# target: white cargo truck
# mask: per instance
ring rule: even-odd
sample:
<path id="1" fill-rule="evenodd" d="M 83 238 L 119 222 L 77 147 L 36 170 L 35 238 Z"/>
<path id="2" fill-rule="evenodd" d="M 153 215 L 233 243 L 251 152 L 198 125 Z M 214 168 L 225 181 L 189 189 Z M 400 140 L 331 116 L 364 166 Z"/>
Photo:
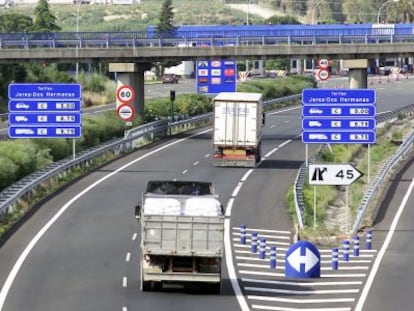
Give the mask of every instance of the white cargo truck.
<path id="1" fill-rule="evenodd" d="M 261 129 L 264 124 L 264 116 L 262 110 L 263 103 L 261 93 L 225 92 L 218 94 L 213 100 L 214 125 L 213 126 L 213 147 L 214 151 L 213 158 L 214 166 L 231 166 L 254 167 L 261 159 L 261 141 L 262 133 Z"/>
<path id="2" fill-rule="evenodd" d="M 142 196 L 142 200 L 136 207 L 135 215 L 139 219 L 141 228 L 140 256 L 141 268 L 141 290 L 146 291 L 162 288 L 163 284 L 187 284 L 200 283 L 207 285 L 209 290 L 220 294 L 221 284 L 221 268 L 224 249 L 224 221 L 223 208 L 214 190 L 212 183 L 192 181 L 149 181 L 146 190 Z"/>

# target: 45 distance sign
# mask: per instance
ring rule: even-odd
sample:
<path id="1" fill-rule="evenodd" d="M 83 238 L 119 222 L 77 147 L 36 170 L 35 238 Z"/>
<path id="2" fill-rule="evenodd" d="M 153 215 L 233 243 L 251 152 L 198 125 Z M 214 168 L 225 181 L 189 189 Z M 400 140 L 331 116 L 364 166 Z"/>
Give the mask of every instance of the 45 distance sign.
<path id="1" fill-rule="evenodd" d="M 131 102 L 134 101 L 135 97 L 135 92 L 133 88 L 131 86 L 127 85 L 121 85 L 123 86 L 119 86 L 116 93 L 116 97 L 118 101 L 122 104 L 126 104 Z"/>

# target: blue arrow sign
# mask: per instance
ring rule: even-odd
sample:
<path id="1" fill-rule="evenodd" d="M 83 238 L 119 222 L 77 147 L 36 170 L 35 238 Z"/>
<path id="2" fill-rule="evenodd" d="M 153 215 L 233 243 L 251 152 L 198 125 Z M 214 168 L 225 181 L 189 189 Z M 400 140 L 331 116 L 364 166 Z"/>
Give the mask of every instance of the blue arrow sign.
<path id="1" fill-rule="evenodd" d="M 23 100 L 10 100 L 8 104 L 10 112 L 32 112 L 45 111 L 49 112 L 58 111 L 81 111 L 81 100 L 62 100 L 58 101 L 54 100 L 32 100 L 27 99 Z"/>
<path id="2" fill-rule="evenodd" d="M 320 278 L 320 253 L 315 245 L 307 241 L 299 241 L 291 246 L 288 250 L 286 254 L 285 261 L 285 278 Z"/>
<path id="3" fill-rule="evenodd" d="M 81 124 L 81 113 L 79 112 L 70 113 L 66 112 L 54 112 L 36 113 L 32 113 L 10 113 L 8 121 L 10 125 L 17 125 L 21 126 L 30 125 L 40 125 L 38 126 L 46 125 L 50 125 L 50 123 L 63 124 Z"/>
<path id="4" fill-rule="evenodd" d="M 30 99 L 31 100 L 61 100 L 59 99 L 68 100 L 72 99 L 74 100 L 78 99 L 79 101 L 81 98 L 81 84 L 55 83 L 56 84 L 48 83 L 35 83 L 31 84 L 27 83 L 10 83 L 8 89 L 9 99 L 24 100 Z"/>
<path id="5" fill-rule="evenodd" d="M 375 130 L 376 125 L 376 121 L 374 118 L 358 119 L 351 119 L 339 118 L 335 119 L 311 118 L 313 119 L 307 118 L 303 118 L 302 124 L 303 130 L 310 131 L 314 130 L 318 131 L 323 130 L 371 130 L 371 131 Z"/>
<path id="6" fill-rule="evenodd" d="M 303 105 L 302 113 L 303 117 L 376 117 L 376 107 L 372 104 L 367 105 L 351 105 L 353 106 L 346 105 L 334 105 L 326 106 L 328 105 L 323 106 L 321 105 L 317 106 L 311 105 Z"/>
<path id="7" fill-rule="evenodd" d="M 347 104 L 355 105 L 358 104 L 376 104 L 376 95 L 375 90 L 371 89 L 304 89 L 302 92 L 302 104 L 324 105 Z"/>
<path id="8" fill-rule="evenodd" d="M 354 130 L 356 131 L 303 131 L 302 136 L 302 141 L 305 143 L 324 143 L 322 144 L 331 143 L 352 143 L 356 144 L 358 143 L 367 144 L 371 144 L 375 143 L 376 135 L 375 131 L 360 131 Z"/>
<path id="9" fill-rule="evenodd" d="M 12 138 L 79 138 L 81 135 L 81 125 L 73 126 L 64 126 L 66 125 L 58 126 L 50 126 L 46 125 L 44 126 L 9 126 L 9 137 Z"/>

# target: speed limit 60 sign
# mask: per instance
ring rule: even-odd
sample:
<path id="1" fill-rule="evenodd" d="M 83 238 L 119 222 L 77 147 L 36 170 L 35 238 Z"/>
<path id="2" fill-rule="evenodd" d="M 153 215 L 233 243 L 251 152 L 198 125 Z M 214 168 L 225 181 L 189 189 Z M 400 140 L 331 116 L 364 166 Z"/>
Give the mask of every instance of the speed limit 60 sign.
<path id="1" fill-rule="evenodd" d="M 116 93 L 116 97 L 118 101 L 122 104 L 130 103 L 130 102 L 134 101 L 135 97 L 135 92 L 133 88 L 131 86 L 127 85 L 123 85 L 119 86 Z"/>

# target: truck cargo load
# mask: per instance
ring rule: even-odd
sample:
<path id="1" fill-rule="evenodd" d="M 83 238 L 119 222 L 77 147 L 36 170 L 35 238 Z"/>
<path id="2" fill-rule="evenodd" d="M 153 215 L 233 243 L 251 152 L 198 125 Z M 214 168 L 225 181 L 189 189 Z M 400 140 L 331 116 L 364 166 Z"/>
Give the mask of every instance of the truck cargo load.
<path id="1" fill-rule="evenodd" d="M 221 265 L 223 253 L 224 233 L 224 218 L 222 205 L 214 191 L 212 184 L 207 182 L 183 181 L 150 181 L 140 203 L 136 208 L 136 216 L 140 219 L 141 231 L 141 290 L 145 291 L 153 289 L 161 289 L 163 284 L 171 283 L 188 284 L 194 282 L 207 284 L 212 291 L 219 293 L 221 286 Z"/>
<path id="2" fill-rule="evenodd" d="M 261 129 L 264 123 L 264 117 L 262 111 L 262 95 L 258 93 L 224 92 L 218 94 L 213 100 L 214 125 L 213 136 L 213 147 L 214 151 L 213 160 L 215 166 L 233 166 L 254 167 L 261 159 L 261 140 L 262 134 Z"/>

